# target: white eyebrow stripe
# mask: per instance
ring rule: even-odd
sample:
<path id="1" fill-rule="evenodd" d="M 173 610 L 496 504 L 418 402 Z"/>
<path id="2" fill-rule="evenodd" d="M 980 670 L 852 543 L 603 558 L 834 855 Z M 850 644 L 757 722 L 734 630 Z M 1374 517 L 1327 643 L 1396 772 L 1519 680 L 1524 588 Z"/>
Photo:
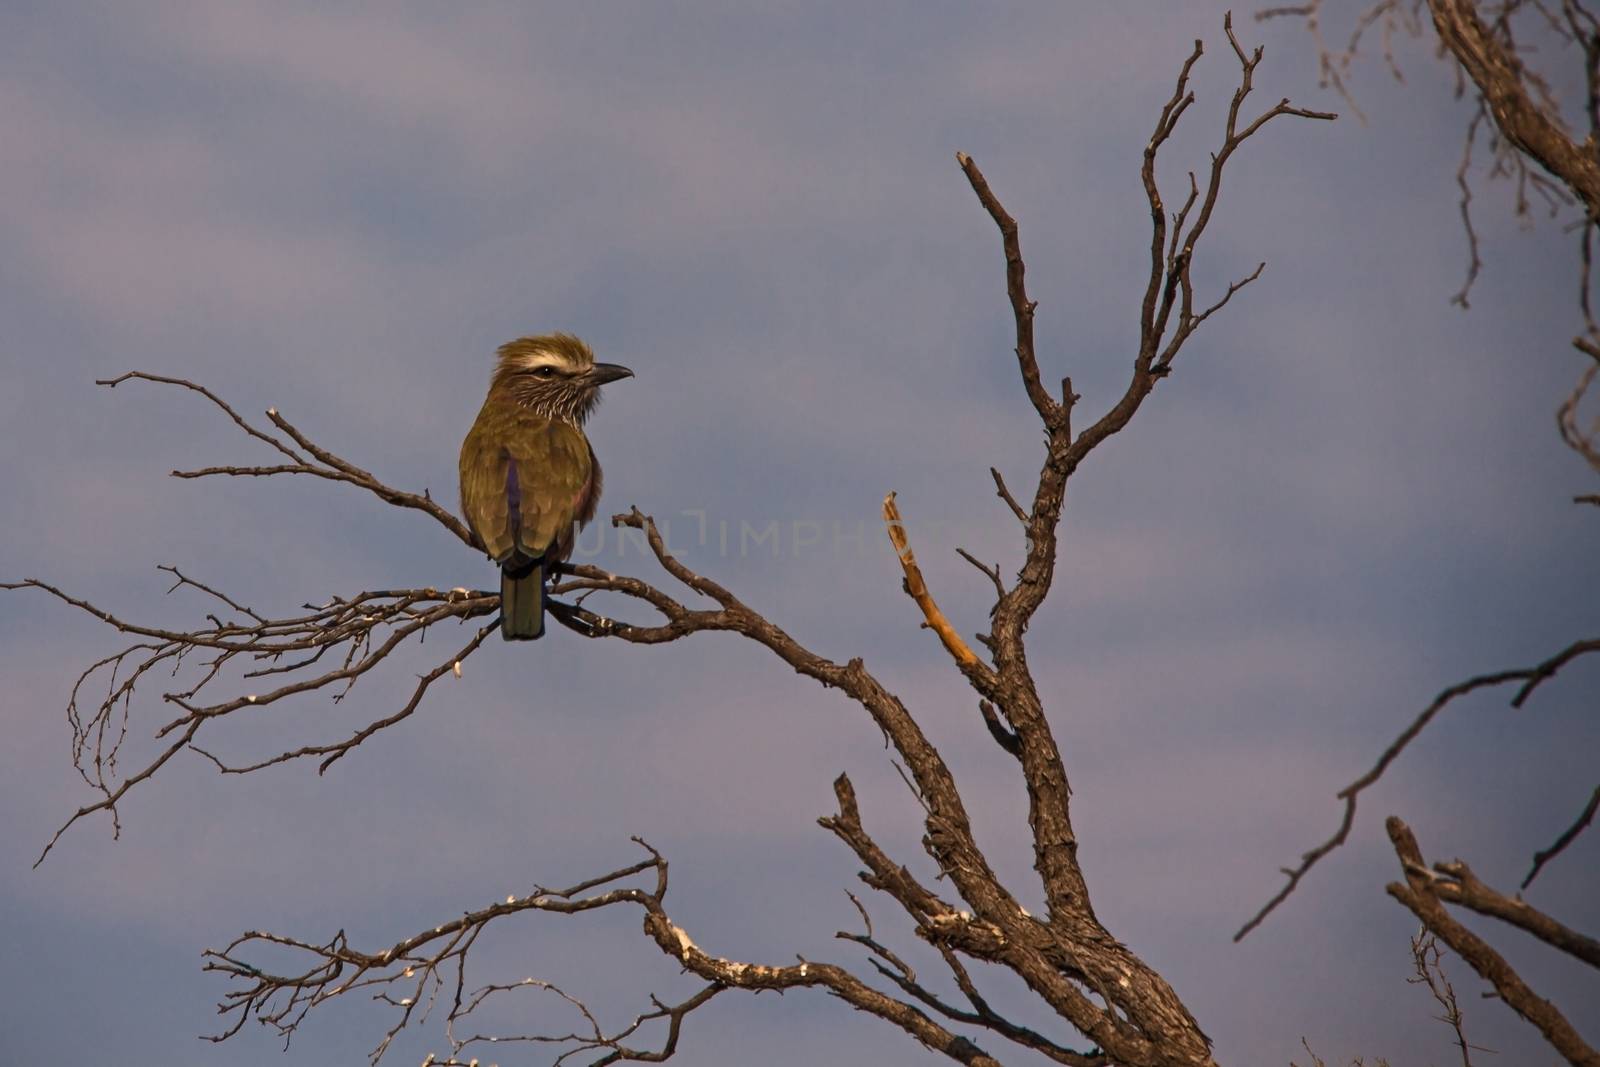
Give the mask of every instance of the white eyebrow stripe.
<path id="1" fill-rule="evenodd" d="M 558 369 L 572 369 L 572 362 L 559 353 L 549 350 L 542 350 L 519 358 L 519 365 L 526 369 L 533 369 L 546 366 Z"/>

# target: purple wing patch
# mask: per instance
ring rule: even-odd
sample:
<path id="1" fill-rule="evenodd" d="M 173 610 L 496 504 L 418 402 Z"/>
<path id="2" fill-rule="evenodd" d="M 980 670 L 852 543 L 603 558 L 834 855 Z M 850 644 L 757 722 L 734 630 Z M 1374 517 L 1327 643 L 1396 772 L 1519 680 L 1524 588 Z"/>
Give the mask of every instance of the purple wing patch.
<path id="1" fill-rule="evenodd" d="M 521 506 L 522 496 L 516 460 L 507 453 L 503 453 L 507 459 L 506 494 L 509 510 L 509 523 L 513 545 L 517 542 L 520 536 L 521 524 Z"/>

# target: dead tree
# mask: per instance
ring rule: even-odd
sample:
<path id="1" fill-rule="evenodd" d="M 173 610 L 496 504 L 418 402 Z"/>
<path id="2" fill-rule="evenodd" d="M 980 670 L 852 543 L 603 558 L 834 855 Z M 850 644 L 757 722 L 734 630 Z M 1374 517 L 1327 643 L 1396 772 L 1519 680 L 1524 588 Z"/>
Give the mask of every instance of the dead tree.
<path id="1" fill-rule="evenodd" d="M 1123 393 L 1109 409 L 1077 426 L 1079 398 L 1069 377 L 1053 390 L 1041 370 L 1016 223 L 970 156 L 956 155 L 961 171 L 1001 234 L 1017 371 L 1045 438 L 1037 482 L 1019 498 L 993 469 L 996 494 L 1015 519 L 1024 559 L 1014 578 L 967 555 L 993 586 L 996 599 L 975 650 L 940 609 L 916 564 L 893 492 L 883 500 L 883 517 L 903 569 L 904 588 L 968 685 L 989 736 L 1014 759 L 1027 796 L 1034 864 L 1048 907 L 1031 915 L 996 874 L 979 846 L 958 783 L 908 707 L 858 657 L 841 662 L 822 657 L 715 579 L 692 570 L 671 553 L 652 518 L 634 508 L 612 522 L 643 533 L 664 584 L 587 565 L 568 565 L 552 590 L 554 618 L 584 638 L 656 645 L 721 630 L 739 635 L 860 707 L 890 743 L 924 812 L 923 846 L 938 868 L 937 882 L 920 877 L 876 841 L 847 776 L 834 781 L 837 810 L 819 820 L 861 863 L 860 880 L 900 911 L 949 971 L 938 984 L 917 974 L 875 928 L 860 900 L 861 930 L 836 935 L 865 952 L 865 967 L 811 959 L 787 963 L 732 960 L 715 952 L 713 932 L 685 930 L 668 911 L 668 860 L 640 839 L 643 858 L 571 886 L 539 886 L 375 947 L 357 947 L 341 932 L 313 939 L 252 931 L 207 954 L 205 967 L 232 981 L 220 1005 L 229 1038 L 253 1017 L 288 1038 L 311 1009 L 358 990 L 393 1008 L 392 1025 L 371 1053 L 375 1063 L 401 1030 L 441 1004 L 450 1050 L 431 1064 L 468 1064 L 483 1043 L 532 1045 L 599 1064 L 671 1057 L 686 1016 L 723 993 L 815 988 L 894 1025 L 917 1041 L 965 1065 L 995 1064 L 1004 1049 L 1027 1049 L 1068 1066 L 1208 1067 L 1211 1043 L 1174 988 L 1098 919 L 1078 856 L 1068 775 L 1027 656 L 1026 631 L 1052 589 L 1067 484 L 1093 452 L 1129 425 L 1196 331 L 1262 272 L 1262 265 L 1201 301 L 1193 277 L 1195 256 L 1209 232 L 1227 168 L 1237 150 L 1275 117 L 1334 118 L 1279 102 L 1251 116 L 1244 111 L 1263 52 L 1246 50 L 1224 23 L 1240 78 L 1203 182 L 1191 172 L 1175 212 L 1157 185 L 1156 159 L 1195 100 L 1188 81 L 1204 50 L 1197 40 L 1146 144 L 1140 176 L 1150 212 L 1149 273 L 1139 301 L 1140 336 Z M 61 828 L 101 811 L 115 819 L 119 802 L 185 748 L 207 755 L 223 773 L 242 774 L 294 760 L 314 760 L 324 772 L 374 734 L 404 722 L 444 674 L 458 672 L 494 627 L 499 598 L 490 592 L 429 587 L 362 591 L 273 617 L 171 567 L 175 588 L 204 597 L 207 624 L 184 632 L 141 625 L 39 580 L 9 584 L 43 591 L 133 637 L 134 644 L 86 669 L 68 704 L 77 767 L 98 794 Z M 468 955 L 497 919 L 525 913 L 572 915 L 607 908 L 637 909 L 648 941 L 703 984 L 678 1004 L 654 1000 L 628 1027 L 607 1031 L 583 1003 L 541 979 L 475 985 L 468 980 Z M 310 743 L 239 765 L 212 758 L 202 745 L 228 722 L 307 693 L 345 695 L 403 644 L 448 624 L 462 631 L 399 709 L 338 740 Z M 270 464 L 175 471 L 179 478 L 305 475 L 347 485 L 439 522 L 469 550 L 480 548 L 463 524 L 425 495 L 402 492 L 318 445 L 275 409 L 259 427 L 199 384 L 134 371 L 101 384 L 147 381 L 191 390 L 276 454 Z M 473 1032 L 476 1008 L 520 991 L 542 991 L 567 999 L 580 1023 L 572 1032 L 496 1035 Z M 154 731 L 164 748 L 131 774 L 116 765 L 136 692 L 160 667 L 186 679 L 162 698 L 176 713 Z M 1060 1023 L 1048 1034 L 1022 1024 L 983 995 L 975 962 L 1009 970 Z M 249 692 L 218 692 L 241 664 Z M 80 699 L 91 680 L 105 679 L 105 697 Z M 646 1047 L 641 1030 L 662 1023 L 665 1035 Z"/>
<path id="2" fill-rule="evenodd" d="M 1488 131 L 1489 176 L 1513 181 L 1517 214 L 1528 214 L 1531 194 L 1540 197 L 1552 214 L 1574 207 L 1578 246 L 1574 270 L 1579 332 L 1571 343 L 1583 362 L 1574 387 L 1556 408 L 1556 426 L 1564 443 L 1600 476 L 1600 417 L 1581 414 L 1600 369 L 1600 336 L 1591 301 L 1593 239 L 1600 216 L 1600 19 L 1585 0 L 1495 0 L 1386 0 L 1349 7 L 1355 22 L 1343 49 L 1331 49 L 1324 38 L 1327 0 L 1304 4 L 1261 11 L 1257 18 L 1300 17 L 1314 39 L 1323 82 L 1353 104 L 1351 69 L 1368 37 L 1377 33 L 1389 72 L 1404 81 L 1394 48 L 1398 40 L 1431 37 L 1457 77 L 1457 95 L 1468 100 L 1463 156 L 1457 174 L 1461 214 L 1469 252 L 1466 281 L 1451 301 L 1466 309 L 1471 288 L 1485 264 L 1472 213 L 1472 171 L 1479 135 Z M 1533 991 L 1501 954 L 1452 915 L 1446 904 L 1500 920 L 1589 965 L 1600 969 L 1600 944 L 1520 899 L 1520 893 L 1592 823 L 1600 804 L 1600 785 L 1595 786 L 1573 821 L 1536 851 L 1517 895 L 1508 896 L 1480 881 L 1461 859 L 1428 865 L 1411 829 L 1398 816 L 1387 819 L 1388 834 L 1405 876 L 1387 892 L 1416 915 L 1430 938 L 1442 941 L 1470 964 L 1499 997 L 1536 1028 L 1569 1064 L 1600 1065 L 1600 1051 L 1586 1043 L 1559 1009 Z M 1349 839 L 1359 796 L 1387 771 L 1425 727 L 1462 697 L 1479 690 L 1512 686 L 1511 707 L 1520 708 L 1564 666 L 1600 650 L 1600 635 L 1575 640 L 1536 665 L 1481 674 L 1443 689 L 1384 750 L 1370 769 L 1337 793 L 1344 809 L 1336 833 L 1304 854 L 1295 867 L 1284 869 L 1288 881 L 1234 937 L 1243 938 L 1286 900 L 1317 862 Z M 1581 84 L 1585 97 L 1573 115 L 1565 114 L 1555 86 L 1565 82 Z M 1452 994 L 1447 1010 L 1465 1058 L 1467 1052 Z M 1600 505 L 1600 493 L 1582 492 L 1572 498 L 1579 505 Z M 1553 64 L 1576 60 L 1564 71 Z"/>

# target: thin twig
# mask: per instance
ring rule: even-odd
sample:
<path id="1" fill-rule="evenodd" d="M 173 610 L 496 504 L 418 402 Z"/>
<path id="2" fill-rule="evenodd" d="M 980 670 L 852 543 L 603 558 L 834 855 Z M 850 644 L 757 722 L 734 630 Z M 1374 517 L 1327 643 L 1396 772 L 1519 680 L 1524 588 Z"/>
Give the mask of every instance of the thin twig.
<path id="1" fill-rule="evenodd" d="M 1526 890 L 1531 884 L 1546 864 L 1564 852 L 1593 821 L 1597 812 L 1600 808 L 1600 785 L 1597 785 L 1585 806 L 1577 818 L 1548 848 L 1538 851 L 1534 854 L 1532 867 L 1520 885 L 1520 889 Z"/>

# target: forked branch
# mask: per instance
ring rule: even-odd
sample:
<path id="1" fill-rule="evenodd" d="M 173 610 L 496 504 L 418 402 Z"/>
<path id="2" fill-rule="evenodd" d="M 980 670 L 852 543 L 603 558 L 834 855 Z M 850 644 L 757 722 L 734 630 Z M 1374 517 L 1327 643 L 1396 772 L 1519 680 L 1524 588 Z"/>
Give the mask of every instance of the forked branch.
<path id="1" fill-rule="evenodd" d="M 1386 824 L 1390 839 L 1401 865 L 1406 881 L 1391 883 L 1386 891 L 1410 910 L 1433 933 L 1473 967 L 1481 977 L 1492 984 L 1502 1001 L 1540 1030 L 1552 1047 L 1575 1067 L 1600 1067 L 1600 1052 L 1587 1044 L 1560 1010 L 1529 987 L 1516 970 L 1489 943 L 1455 919 L 1444 906 L 1447 900 L 1473 906 L 1468 900 L 1481 900 L 1478 887 L 1463 893 L 1461 879 L 1465 865 L 1451 864 L 1426 865 L 1412 830 L 1398 818 L 1390 817 Z"/>

